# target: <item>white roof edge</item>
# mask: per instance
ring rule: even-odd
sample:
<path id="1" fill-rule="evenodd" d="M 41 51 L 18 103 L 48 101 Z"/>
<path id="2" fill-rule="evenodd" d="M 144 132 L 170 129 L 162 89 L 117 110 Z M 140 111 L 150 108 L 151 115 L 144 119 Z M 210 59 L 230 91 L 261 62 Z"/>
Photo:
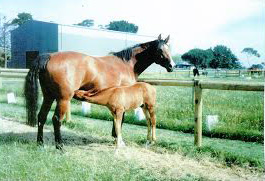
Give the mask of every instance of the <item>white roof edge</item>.
<path id="1" fill-rule="evenodd" d="M 85 29 L 98 31 L 111 32 L 113 33 L 124 34 L 138 36 L 146 37 L 150 38 L 154 38 L 154 39 L 158 38 L 156 36 L 144 35 L 133 33 L 127 32 L 117 31 L 105 29 L 92 28 L 88 27 L 81 26 L 75 25 L 70 25 L 62 24 L 54 22 L 49 22 L 37 20 L 29 20 L 32 21 L 43 23 L 45 23 L 54 24 L 62 26 L 74 27 L 82 29 Z"/>

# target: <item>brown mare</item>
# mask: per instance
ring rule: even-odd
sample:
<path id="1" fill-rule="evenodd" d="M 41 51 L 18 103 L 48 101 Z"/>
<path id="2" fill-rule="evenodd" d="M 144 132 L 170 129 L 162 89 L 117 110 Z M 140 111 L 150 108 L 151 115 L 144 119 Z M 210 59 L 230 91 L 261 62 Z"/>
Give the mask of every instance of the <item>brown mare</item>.
<path id="1" fill-rule="evenodd" d="M 158 39 L 148 42 L 136 45 L 118 52 L 115 52 L 110 55 L 101 57 L 94 57 L 75 52 L 61 52 L 42 55 L 38 57 L 35 61 L 26 77 L 25 86 L 25 93 L 28 123 L 28 124 L 34 126 L 38 120 L 38 129 L 37 140 L 38 144 L 43 144 L 43 127 L 46 121 L 48 113 L 55 99 L 57 103 L 55 111 L 52 119 L 54 130 L 56 148 L 62 148 L 63 145 L 60 131 L 61 123 L 67 110 L 70 105 L 70 101 L 74 96 L 74 92 L 77 90 L 86 90 L 88 95 L 94 95 L 104 89 L 117 86 L 130 85 L 134 84 L 137 80 L 138 76 L 148 67 L 154 63 L 158 64 L 166 68 L 168 72 L 173 71 L 173 63 L 167 43 L 169 39 L 169 35 L 165 40 L 161 39 L 161 35 L 159 35 Z M 43 102 L 38 115 L 36 115 L 38 108 L 38 78 L 40 83 L 43 96 Z M 113 136 L 116 137 L 115 131 L 113 126 Z"/>
<path id="2" fill-rule="evenodd" d="M 149 84 L 142 82 L 138 82 L 133 85 L 129 86 L 112 87 L 101 91 L 95 95 L 91 96 L 88 92 L 83 90 L 79 90 L 75 91 L 75 98 L 84 101 L 88 101 L 88 102 L 106 106 L 111 112 L 114 118 L 114 125 L 117 137 L 116 143 L 118 148 L 125 145 L 122 139 L 121 132 L 121 126 L 124 112 L 128 110 L 135 109 L 141 106 L 145 115 L 147 122 L 148 129 L 147 134 L 147 140 L 152 144 L 156 139 L 155 133 L 156 123 L 155 109 L 156 95 L 156 89 Z M 152 126 L 152 138 L 151 135 L 151 124 Z"/>

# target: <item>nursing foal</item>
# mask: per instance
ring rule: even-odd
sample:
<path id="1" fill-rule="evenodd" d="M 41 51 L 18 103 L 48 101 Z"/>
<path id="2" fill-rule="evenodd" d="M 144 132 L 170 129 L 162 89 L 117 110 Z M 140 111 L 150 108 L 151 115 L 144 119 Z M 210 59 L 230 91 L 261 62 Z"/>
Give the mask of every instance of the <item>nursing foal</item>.
<path id="1" fill-rule="evenodd" d="M 138 82 L 133 85 L 129 86 L 125 86 L 109 88 L 101 91 L 95 95 L 91 96 L 88 92 L 83 90 L 79 90 L 75 91 L 75 98 L 92 103 L 103 105 L 109 108 L 114 118 L 114 122 L 117 139 L 116 137 L 117 148 L 125 145 L 122 139 L 121 130 L 121 125 L 123 114 L 125 111 L 137 108 L 141 106 L 146 117 L 148 129 L 147 132 L 147 140 L 152 143 L 156 140 L 156 118 L 155 113 L 156 93 L 156 89 L 149 84 L 142 82 Z M 152 138 L 151 135 L 151 125 L 152 127 Z"/>

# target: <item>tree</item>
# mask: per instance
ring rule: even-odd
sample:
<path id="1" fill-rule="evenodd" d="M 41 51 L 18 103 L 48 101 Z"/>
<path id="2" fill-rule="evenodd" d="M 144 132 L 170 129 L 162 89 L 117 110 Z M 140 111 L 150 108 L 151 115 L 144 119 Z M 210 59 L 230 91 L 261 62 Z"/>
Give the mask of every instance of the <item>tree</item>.
<path id="1" fill-rule="evenodd" d="M 7 67 L 7 62 L 10 56 L 10 51 L 11 46 L 10 37 L 10 32 L 12 29 L 12 27 L 8 20 L 7 20 L 5 16 L 1 17 L 0 18 L 0 55 L 1 67 Z"/>
<path id="2" fill-rule="evenodd" d="M 94 20 L 90 19 L 85 19 L 87 20 L 84 20 L 80 23 L 76 24 L 80 26 L 90 27 L 94 26 Z"/>
<path id="3" fill-rule="evenodd" d="M 212 60 L 211 60 L 209 64 L 211 68 L 226 68 L 230 69 L 237 68 L 241 68 L 241 65 L 237 58 L 232 52 L 229 48 L 223 45 L 218 45 L 214 47 L 212 51 L 214 56 Z"/>
<path id="4" fill-rule="evenodd" d="M 30 20 L 33 20 L 32 15 L 29 13 L 22 12 L 24 13 L 19 13 L 17 16 L 17 18 L 13 19 L 11 23 L 12 25 L 16 25 L 20 26 L 26 22 Z"/>
<path id="5" fill-rule="evenodd" d="M 10 52 L 6 53 L 8 52 L 4 52 L 1 48 L 0 51 L 0 67 L 5 67 L 6 69 L 6 63 L 8 59 L 9 61 L 10 57 Z"/>
<path id="6" fill-rule="evenodd" d="M 254 64 L 249 68 L 256 69 L 263 69 L 264 68 L 262 64 Z"/>
<path id="7" fill-rule="evenodd" d="M 193 64 L 196 68 L 200 67 L 201 68 L 207 68 L 209 66 L 209 62 L 212 57 L 213 57 L 212 52 L 213 51 L 205 50 L 204 50 L 196 48 L 189 51 L 181 56 L 182 59 L 190 63 L 191 64 Z"/>
<path id="8" fill-rule="evenodd" d="M 173 60 L 176 64 L 182 62 L 182 60 L 181 55 L 177 54 L 173 56 L 172 57 Z"/>
<path id="9" fill-rule="evenodd" d="M 129 32 L 133 33 L 137 33 L 138 29 L 138 25 L 137 27 L 135 24 L 127 22 L 128 21 L 122 20 L 120 21 L 113 21 L 109 23 L 106 27 L 107 29 L 116 31 Z"/>
<path id="10" fill-rule="evenodd" d="M 245 48 L 240 52 L 246 54 L 247 60 L 250 67 L 250 60 L 249 62 L 250 57 L 251 57 L 255 56 L 259 58 L 260 56 L 260 55 L 257 50 L 256 50 L 252 48 L 248 47 L 249 48 Z"/>

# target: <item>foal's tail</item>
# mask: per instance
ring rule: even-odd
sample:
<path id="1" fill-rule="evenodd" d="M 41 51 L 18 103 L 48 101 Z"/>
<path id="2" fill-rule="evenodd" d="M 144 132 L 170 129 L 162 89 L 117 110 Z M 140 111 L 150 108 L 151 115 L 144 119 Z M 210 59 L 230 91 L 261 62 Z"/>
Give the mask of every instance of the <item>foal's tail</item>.
<path id="1" fill-rule="evenodd" d="M 27 118 L 27 124 L 31 126 L 35 126 L 37 121 L 38 100 L 38 84 L 39 72 L 41 71 L 45 71 L 47 62 L 48 62 L 49 58 L 49 56 L 45 55 L 41 55 L 43 56 L 38 56 L 34 61 L 32 66 L 29 71 L 26 77 L 24 88 L 24 93 L 26 102 Z"/>

